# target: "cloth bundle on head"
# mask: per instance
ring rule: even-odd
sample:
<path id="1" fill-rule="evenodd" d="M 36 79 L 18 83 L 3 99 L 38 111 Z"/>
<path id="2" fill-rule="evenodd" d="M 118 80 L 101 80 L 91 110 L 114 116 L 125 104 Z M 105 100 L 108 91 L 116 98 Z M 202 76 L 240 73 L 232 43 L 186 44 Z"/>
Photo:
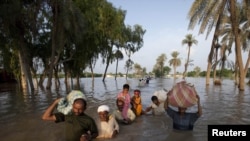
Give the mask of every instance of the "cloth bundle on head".
<path id="1" fill-rule="evenodd" d="M 196 98 L 197 93 L 193 85 L 190 84 L 185 81 L 181 81 L 181 82 L 176 83 L 173 87 L 168 93 L 169 99 L 169 104 L 176 107 L 181 107 L 185 108 L 190 107 L 196 104 L 197 102 L 197 96 Z"/>
<path id="2" fill-rule="evenodd" d="M 161 102 L 165 102 L 165 101 L 167 97 L 167 90 L 166 89 L 163 89 L 155 91 L 153 95 L 156 96 L 157 96 L 158 100 Z"/>
<path id="3" fill-rule="evenodd" d="M 109 106 L 105 105 L 102 105 L 98 107 L 97 112 L 99 113 L 100 112 L 104 112 L 105 111 L 109 112 Z"/>
<path id="4" fill-rule="evenodd" d="M 86 97 L 81 91 L 77 90 L 73 90 L 66 96 L 68 97 L 61 98 L 58 103 L 57 110 L 62 113 L 66 115 L 70 114 L 72 111 L 72 105 L 76 99 L 82 99 L 86 100 Z"/>

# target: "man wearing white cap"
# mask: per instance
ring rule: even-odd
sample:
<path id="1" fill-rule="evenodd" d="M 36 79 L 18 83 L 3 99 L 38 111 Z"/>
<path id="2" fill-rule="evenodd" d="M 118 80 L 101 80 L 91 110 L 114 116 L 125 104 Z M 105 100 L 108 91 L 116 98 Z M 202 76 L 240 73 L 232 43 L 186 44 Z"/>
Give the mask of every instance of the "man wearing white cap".
<path id="1" fill-rule="evenodd" d="M 109 106 L 105 105 L 102 105 L 98 107 L 97 111 L 99 116 L 99 120 L 97 120 L 97 124 L 99 136 L 98 134 L 97 138 L 112 138 L 116 136 L 118 134 L 119 130 L 119 126 L 116 120 L 113 116 L 109 115 L 109 110 L 110 112 Z"/>
<path id="2" fill-rule="evenodd" d="M 98 130 L 95 122 L 94 119 L 84 113 L 86 109 L 87 103 L 86 104 L 86 99 L 82 98 L 78 98 L 73 101 L 72 108 L 72 112 L 69 114 L 65 115 L 65 114 L 61 112 L 53 113 L 54 109 L 57 107 L 58 103 L 61 99 L 60 97 L 59 99 L 57 99 L 47 108 L 42 117 L 43 120 L 54 121 L 57 123 L 60 122 L 64 122 L 66 127 L 65 137 L 65 141 L 89 141 L 94 138 L 98 137 Z"/>

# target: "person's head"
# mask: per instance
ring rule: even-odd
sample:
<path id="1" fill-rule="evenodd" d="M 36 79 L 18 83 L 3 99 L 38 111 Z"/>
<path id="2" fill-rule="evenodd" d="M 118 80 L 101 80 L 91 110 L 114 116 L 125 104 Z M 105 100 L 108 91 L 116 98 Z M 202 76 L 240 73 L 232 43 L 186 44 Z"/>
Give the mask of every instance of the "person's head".
<path id="1" fill-rule="evenodd" d="M 79 115 L 83 114 L 86 109 L 87 105 L 86 101 L 83 99 L 79 98 L 79 99 L 74 100 L 74 102 L 72 106 L 72 110 L 74 114 L 78 116 Z"/>
<path id="2" fill-rule="evenodd" d="M 117 107 L 119 111 L 122 111 L 124 106 L 124 101 L 121 99 L 117 99 L 116 101 Z"/>
<path id="3" fill-rule="evenodd" d="M 186 112 L 187 108 L 183 107 L 178 107 L 178 110 L 180 114 L 184 114 Z"/>
<path id="4" fill-rule="evenodd" d="M 159 102 L 158 97 L 157 96 L 153 96 L 152 95 L 151 100 L 154 104 L 158 104 Z"/>
<path id="5" fill-rule="evenodd" d="M 134 89 L 134 96 L 136 97 L 140 97 L 140 90 L 136 89 L 135 91 Z"/>
<path id="6" fill-rule="evenodd" d="M 128 93 L 130 88 L 131 87 L 127 84 L 124 84 L 123 87 L 123 93 Z"/>
<path id="7" fill-rule="evenodd" d="M 100 120 L 101 121 L 108 121 L 109 119 L 109 106 L 105 105 L 100 105 L 102 106 L 99 106 L 97 110 Z"/>

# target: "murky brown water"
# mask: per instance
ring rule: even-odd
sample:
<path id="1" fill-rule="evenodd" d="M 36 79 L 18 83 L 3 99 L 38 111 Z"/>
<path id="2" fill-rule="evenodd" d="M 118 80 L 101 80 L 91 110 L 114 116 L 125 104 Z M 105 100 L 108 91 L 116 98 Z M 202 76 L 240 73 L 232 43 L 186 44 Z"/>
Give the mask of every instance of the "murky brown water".
<path id="1" fill-rule="evenodd" d="M 247 85 L 244 92 L 239 92 L 232 80 L 224 80 L 222 86 L 215 86 L 211 85 L 206 87 L 204 78 L 187 78 L 187 81 L 195 84 L 196 89 L 200 96 L 203 109 L 203 115 L 195 124 L 194 130 L 191 132 L 178 132 L 172 131 L 172 121 L 167 115 L 159 116 L 145 115 L 138 118 L 136 120 L 132 125 L 121 125 L 119 135 L 115 138 L 109 140 L 120 141 L 191 141 L 207 141 L 207 125 L 214 124 L 250 124 L 250 87 Z M 42 121 L 41 116 L 44 111 L 56 98 L 66 96 L 66 91 L 63 84 L 58 92 L 54 90 L 48 91 L 39 89 L 31 94 L 22 94 L 16 91 L 15 87 L 11 87 L 12 91 L 4 92 L 0 92 L 0 141 L 63 141 L 64 136 L 63 132 L 64 128 L 63 123 L 56 124 L 52 122 Z M 142 102 L 145 109 L 150 103 L 150 98 L 155 91 L 164 88 L 169 90 L 173 85 L 173 79 L 159 79 L 151 80 L 149 84 L 144 86 L 138 86 L 138 80 L 134 79 L 125 80 L 125 78 L 120 78 L 116 81 L 112 78 L 108 78 L 104 84 L 100 78 L 96 78 L 93 86 L 90 78 L 83 78 L 81 81 L 82 90 L 88 96 L 88 107 L 86 113 L 90 115 L 94 118 L 98 118 L 96 111 L 99 104 L 106 104 L 110 106 L 112 111 L 115 107 L 115 97 L 121 89 L 123 84 L 127 82 L 130 84 L 131 88 L 130 95 L 134 89 L 139 88 L 142 92 Z M 197 110 L 194 107 L 189 110 Z"/>

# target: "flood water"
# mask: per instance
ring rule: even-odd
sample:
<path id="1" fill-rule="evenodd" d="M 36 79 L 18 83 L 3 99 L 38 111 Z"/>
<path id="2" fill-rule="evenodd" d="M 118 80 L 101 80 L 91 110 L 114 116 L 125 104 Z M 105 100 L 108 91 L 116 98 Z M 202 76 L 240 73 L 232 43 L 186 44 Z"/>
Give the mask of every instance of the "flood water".
<path id="1" fill-rule="evenodd" d="M 155 116 L 149 114 L 139 117 L 130 125 L 120 125 L 120 133 L 113 139 L 108 139 L 111 141 L 192 141 L 207 141 L 207 125 L 222 124 L 232 125 L 230 124 L 250 125 L 250 86 L 246 85 L 245 91 L 241 92 L 238 89 L 234 84 L 234 80 L 223 80 L 222 85 L 220 86 L 215 86 L 212 84 L 206 87 L 204 78 L 186 78 L 187 81 L 194 84 L 197 91 L 200 96 L 201 104 L 203 111 L 203 115 L 196 121 L 193 132 L 177 132 L 172 130 L 172 121 L 167 115 Z M 14 85 L 10 87 L 11 91 L 0 92 L 0 141 L 64 141 L 64 123 L 57 123 L 41 120 L 41 116 L 46 108 L 57 98 L 66 96 L 67 92 L 63 84 L 64 80 L 62 78 L 60 89 L 48 91 L 39 88 L 33 94 L 21 94 Z M 155 91 L 164 88 L 168 90 L 174 85 L 174 79 L 153 79 L 147 84 L 143 86 L 138 86 L 138 79 L 132 79 L 118 78 L 115 82 L 114 78 L 107 78 L 105 83 L 103 83 L 101 78 L 95 78 L 94 84 L 90 78 L 81 78 L 81 89 L 86 95 L 88 99 L 86 113 L 94 118 L 97 118 L 97 107 L 102 104 L 106 104 L 111 107 L 111 111 L 115 109 L 115 100 L 116 96 L 121 90 L 124 83 L 129 83 L 131 88 L 130 91 L 131 96 L 134 89 L 140 89 L 141 93 L 143 108 L 145 109 L 151 102 L 151 97 Z M 195 111 L 197 107 L 192 107 L 189 111 Z"/>

